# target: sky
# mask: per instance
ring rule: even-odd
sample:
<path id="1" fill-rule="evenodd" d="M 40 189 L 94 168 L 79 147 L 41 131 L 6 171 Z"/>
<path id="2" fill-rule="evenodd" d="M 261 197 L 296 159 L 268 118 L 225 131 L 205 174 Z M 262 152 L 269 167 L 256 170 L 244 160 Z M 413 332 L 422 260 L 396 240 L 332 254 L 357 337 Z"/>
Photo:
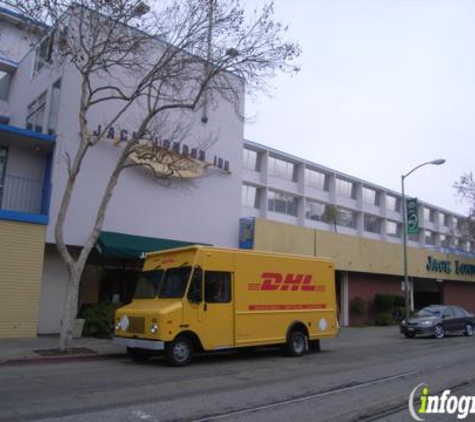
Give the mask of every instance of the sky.
<path id="1" fill-rule="evenodd" d="M 275 0 L 275 14 L 277 19 L 290 25 L 288 37 L 301 45 L 302 54 L 298 61 L 302 71 L 293 76 L 282 74 L 271 80 L 271 96 L 260 94 L 246 98 L 245 138 L 399 192 L 401 188 L 401 176 L 419 164 L 443 157 L 447 162 L 440 166 L 425 166 L 409 176 L 405 181 L 406 193 L 428 203 L 466 215 L 470 205 L 456 197 L 453 185 L 463 173 L 475 170 L 475 0 Z M 262 4 L 261 0 L 247 0 L 248 4 Z"/>

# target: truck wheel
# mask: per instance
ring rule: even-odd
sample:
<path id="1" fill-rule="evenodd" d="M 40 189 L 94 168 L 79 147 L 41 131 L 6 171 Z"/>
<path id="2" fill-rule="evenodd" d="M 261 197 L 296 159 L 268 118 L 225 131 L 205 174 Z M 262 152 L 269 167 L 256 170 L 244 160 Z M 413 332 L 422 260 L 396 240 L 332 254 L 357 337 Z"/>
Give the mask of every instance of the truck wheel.
<path id="1" fill-rule="evenodd" d="M 145 350 L 128 347 L 127 348 L 127 352 L 130 358 L 135 361 L 145 361 L 149 359 L 150 358 L 150 354 L 149 352 Z"/>
<path id="2" fill-rule="evenodd" d="M 285 346 L 285 351 L 286 355 L 294 357 L 299 357 L 304 355 L 306 349 L 307 339 L 306 335 L 300 331 L 295 330 L 291 332 L 291 333 Z"/>
<path id="3" fill-rule="evenodd" d="M 193 346 L 191 340 L 186 336 L 182 335 L 177 337 L 171 342 L 166 343 L 165 348 L 165 355 L 168 365 L 176 367 L 185 366 L 191 362 L 193 355 Z"/>

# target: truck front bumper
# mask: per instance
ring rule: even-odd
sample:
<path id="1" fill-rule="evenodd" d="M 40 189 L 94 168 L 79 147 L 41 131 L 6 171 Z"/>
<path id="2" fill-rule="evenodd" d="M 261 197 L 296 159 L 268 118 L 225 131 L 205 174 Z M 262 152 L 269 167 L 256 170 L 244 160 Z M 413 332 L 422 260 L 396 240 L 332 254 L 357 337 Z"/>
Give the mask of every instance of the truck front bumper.
<path id="1" fill-rule="evenodd" d="M 114 337 L 114 342 L 121 345 L 125 346 L 129 348 L 133 348 L 149 350 L 164 350 L 166 344 L 162 341 L 147 340 L 128 338 Z"/>

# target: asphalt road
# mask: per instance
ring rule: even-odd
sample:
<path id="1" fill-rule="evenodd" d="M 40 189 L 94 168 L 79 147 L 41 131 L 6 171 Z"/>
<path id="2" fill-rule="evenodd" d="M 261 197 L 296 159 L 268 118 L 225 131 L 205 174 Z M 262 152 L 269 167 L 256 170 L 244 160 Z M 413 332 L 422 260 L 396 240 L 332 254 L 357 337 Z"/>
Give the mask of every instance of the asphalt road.
<path id="1" fill-rule="evenodd" d="M 339 338 L 322 342 L 323 352 L 308 355 L 302 358 L 283 358 L 277 349 L 264 349 L 248 357 L 235 352 L 198 356 L 191 366 L 183 368 L 168 368 L 161 357 L 139 364 L 126 359 L 116 359 L 10 366 L 0 367 L 0 421 L 34 420 L 75 422 L 100 421 L 274 421 L 361 421 L 412 421 L 407 404 L 410 391 L 420 383 L 428 384 L 432 394 L 450 388 L 454 394 L 475 395 L 475 337 L 453 336 L 440 340 L 421 338 L 410 340 L 400 337 L 396 328 L 355 328 L 343 330 Z M 426 415 L 425 421 L 457 421 L 456 415 Z M 475 420 L 474 414 L 468 416 L 467 421 Z"/>

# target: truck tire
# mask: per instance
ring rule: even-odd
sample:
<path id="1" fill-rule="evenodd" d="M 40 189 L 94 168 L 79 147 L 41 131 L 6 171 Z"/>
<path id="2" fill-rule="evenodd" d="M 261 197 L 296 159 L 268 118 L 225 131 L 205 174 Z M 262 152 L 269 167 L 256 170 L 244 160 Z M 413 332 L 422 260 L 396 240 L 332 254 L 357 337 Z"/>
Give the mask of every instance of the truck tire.
<path id="1" fill-rule="evenodd" d="M 193 356 L 193 344 L 189 337 L 185 335 L 182 335 L 177 337 L 172 341 L 165 344 L 165 355 L 167 363 L 171 366 L 180 367 L 188 365 L 191 361 Z"/>
<path id="2" fill-rule="evenodd" d="M 290 334 L 284 349 L 285 355 L 293 357 L 300 357 L 304 355 L 306 350 L 307 342 L 307 336 L 302 332 L 298 330 L 293 330 Z"/>
<path id="3" fill-rule="evenodd" d="M 141 349 L 127 347 L 127 352 L 130 358 L 135 361 L 145 361 L 149 359 L 151 355 L 148 351 Z"/>

